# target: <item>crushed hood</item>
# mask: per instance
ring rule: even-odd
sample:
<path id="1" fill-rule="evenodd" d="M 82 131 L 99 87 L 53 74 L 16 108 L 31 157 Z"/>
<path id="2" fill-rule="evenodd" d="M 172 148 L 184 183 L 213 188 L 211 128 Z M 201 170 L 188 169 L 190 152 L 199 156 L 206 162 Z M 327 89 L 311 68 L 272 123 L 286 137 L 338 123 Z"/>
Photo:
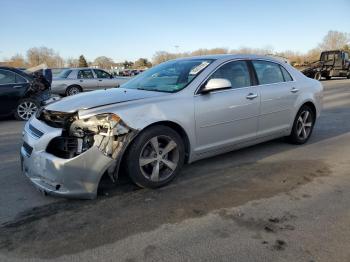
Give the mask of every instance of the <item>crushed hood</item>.
<path id="1" fill-rule="evenodd" d="M 46 107 L 47 110 L 63 112 L 74 112 L 78 110 L 92 108 L 106 105 L 110 104 L 119 103 L 136 100 L 166 95 L 169 93 L 167 93 L 148 91 L 131 89 L 117 88 L 112 89 L 87 92 L 67 97 L 60 100 L 51 104 Z"/>

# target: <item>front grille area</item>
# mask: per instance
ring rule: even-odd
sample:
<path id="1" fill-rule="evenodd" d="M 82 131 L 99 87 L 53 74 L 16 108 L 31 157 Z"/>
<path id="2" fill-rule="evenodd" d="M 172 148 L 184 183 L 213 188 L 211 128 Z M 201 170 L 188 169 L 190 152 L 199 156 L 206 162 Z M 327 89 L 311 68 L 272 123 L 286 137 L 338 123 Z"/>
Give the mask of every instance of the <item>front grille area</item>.
<path id="1" fill-rule="evenodd" d="M 55 137 L 55 138 L 51 140 L 47 147 L 46 151 L 49 153 L 61 158 L 67 159 L 72 158 L 76 156 L 80 153 L 81 153 L 81 142 L 79 142 L 83 139 L 72 137 Z"/>
<path id="2" fill-rule="evenodd" d="M 23 142 L 23 148 L 28 158 L 29 156 L 30 158 L 31 152 L 32 154 L 33 149 L 30 145 L 25 142 Z"/>
<path id="3" fill-rule="evenodd" d="M 34 125 L 29 124 L 29 128 L 30 132 L 33 136 L 37 138 L 41 138 L 44 134 L 44 133 L 33 126 Z"/>

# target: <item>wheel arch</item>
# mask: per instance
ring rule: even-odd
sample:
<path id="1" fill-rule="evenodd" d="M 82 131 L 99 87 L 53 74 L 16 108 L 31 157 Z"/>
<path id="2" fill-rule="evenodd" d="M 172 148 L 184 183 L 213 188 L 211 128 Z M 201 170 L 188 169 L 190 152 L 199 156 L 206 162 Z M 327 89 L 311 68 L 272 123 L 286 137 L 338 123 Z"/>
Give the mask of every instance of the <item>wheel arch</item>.
<path id="1" fill-rule="evenodd" d="M 315 116 L 316 119 L 317 115 L 317 110 L 315 105 L 312 101 L 308 101 L 304 103 L 300 106 L 298 111 L 304 106 L 309 106 L 312 110 Z"/>
<path id="2" fill-rule="evenodd" d="M 160 125 L 166 126 L 172 129 L 178 133 L 183 139 L 185 150 L 185 162 L 187 163 L 189 158 L 191 145 L 190 146 L 190 141 L 188 136 L 186 132 L 182 126 L 175 122 L 166 120 L 167 121 L 161 121 L 155 122 L 149 125 L 142 130 L 155 126 Z"/>
<path id="3" fill-rule="evenodd" d="M 162 121 L 160 121 L 154 122 L 148 125 L 141 129 L 139 133 L 135 136 L 134 136 L 130 142 L 125 148 L 123 151 L 119 161 L 118 162 L 114 174 L 116 174 L 115 179 L 117 179 L 119 173 L 124 169 L 125 159 L 126 156 L 131 145 L 135 139 L 137 137 L 144 131 L 154 126 L 166 126 L 172 129 L 178 133 L 183 139 L 184 144 L 185 148 L 185 163 L 188 163 L 190 155 L 191 147 L 189 138 L 183 127 L 177 123 L 172 121 L 166 120 Z"/>

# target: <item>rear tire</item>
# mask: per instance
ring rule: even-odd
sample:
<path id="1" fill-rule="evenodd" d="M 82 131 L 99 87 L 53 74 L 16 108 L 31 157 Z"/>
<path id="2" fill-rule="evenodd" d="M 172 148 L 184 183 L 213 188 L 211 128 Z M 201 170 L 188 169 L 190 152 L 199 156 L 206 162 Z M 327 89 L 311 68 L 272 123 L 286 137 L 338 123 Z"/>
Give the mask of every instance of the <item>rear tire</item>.
<path id="1" fill-rule="evenodd" d="M 72 86 L 69 86 L 66 90 L 65 94 L 67 95 L 65 96 L 69 96 L 77 94 L 82 92 L 82 88 L 80 86 L 76 85 Z"/>
<path id="2" fill-rule="evenodd" d="M 306 143 L 309 139 L 312 133 L 315 122 L 316 117 L 314 112 L 309 105 L 305 105 L 300 108 L 295 118 L 290 136 L 288 137 L 288 141 L 291 143 L 300 145 Z"/>
<path id="3" fill-rule="evenodd" d="M 126 171 L 135 184 L 144 188 L 157 188 L 165 185 L 172 181 L 179 173 L 184 163 L 185 155 L 184 144 L 179 134 L 171 128 L 164 126 L 154 126 L 147 129 L 137 136 L 126 153 Z"/>
<path id="4" fill-rule="evenodd" d="M 21 99 L 17 105 L 14 115 L 16 119 L 21 121 L 25 121 L 29 120 L 32 115 L 36 113 L 36 112 L 40 107 L 40 106 L 39 102 L 34 99 L 28 98 L 23 98 L 25 99 Z"/>

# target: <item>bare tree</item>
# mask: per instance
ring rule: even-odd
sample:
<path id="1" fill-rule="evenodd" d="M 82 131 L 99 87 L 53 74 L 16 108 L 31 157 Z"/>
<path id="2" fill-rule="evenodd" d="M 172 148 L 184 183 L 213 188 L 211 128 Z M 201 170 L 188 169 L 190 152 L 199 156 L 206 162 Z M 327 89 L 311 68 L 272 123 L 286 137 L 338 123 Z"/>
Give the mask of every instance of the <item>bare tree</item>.
<path id="1" fill-rule="evenodd" d="M 45 64 L 50 67 L 61 67 L 64 65 L 64 61 L 62 57 L 60 57 L 58 53 L 53 50 L 53 49 L 45 47 L 33 47 L 35 48 L 30 48 L 27 52 L 27 59 L 29 66 L 36 66 L 40 64 Z"/>
<path id="2" fill-rule="evenodd" d="M 100 56 L 95 59 L 93 64 L 98 66 L 100 68 L 107 69 L 111 69 L 114 64 L 113 58 L 112 60 L 111 58 L 104 56 Z"/>
<path id="3" fill-rule="evenodd" d="M 164 51 L 158 51 L 153 55 L 152 62 L 154 65 L 159 64 L 166 61 L 180 57 L 181 55 L 180 53 L 174 54 L 176 53 L 171 53 Z"/>
<path id="4" fill-rule="evenodd" d="M 71 57 L 70 57 L 66 60 L 66 64 L 68 67 L 72 67 L 75 68 L 79 66 L 79 60 Z"/>
<path id="5" fill-rule="evenodd" d="M 11 59 L 7 61 L 9 66 L 16 67 L 25 67 L 27 66 L 26 62 L 24 58 L 21 54 L 17 54 L 13 56 L 10 58 Z"/>
<path id="6" fill-rule="evenodd" d="M 323 41 L 319 46 L 321 50 L 331 50 L 340 49 L 344 48 L 348 43 L 349 45 L 350 39 L 349 34 L 347 33 L 336 31 L 332 31 L 331 29 L 323 39 Z"/>
<path id="7" fill-rule="evenodd" d="M 134 68 L 140 69 L 144 69 L 152 67 L 152 63 L 150 61 L 149 62 L 147 58 L 141 58 L 137 60 L 134 63 Z"/>

